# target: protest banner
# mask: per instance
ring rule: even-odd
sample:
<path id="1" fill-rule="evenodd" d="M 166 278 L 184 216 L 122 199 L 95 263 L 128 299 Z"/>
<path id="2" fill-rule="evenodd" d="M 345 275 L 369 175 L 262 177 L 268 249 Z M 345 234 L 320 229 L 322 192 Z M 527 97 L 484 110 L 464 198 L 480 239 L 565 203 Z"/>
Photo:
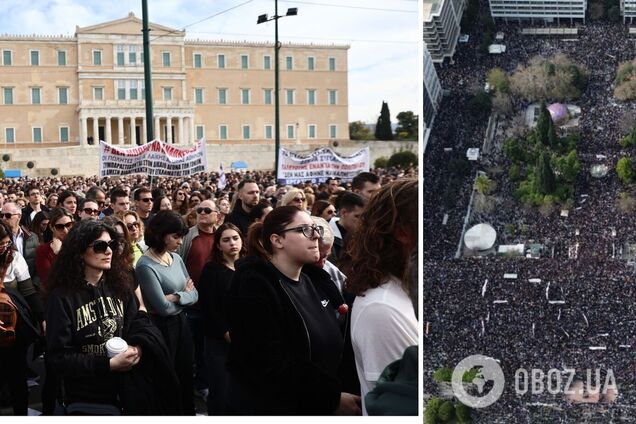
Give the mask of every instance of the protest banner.
<path id="1" fill-rule="evenodd" d="M 147 174 L 151 176 L 163 176 L 178 177 L 189 176 L 201 172 L 207 172 L 206 144 L 205 139 L 201 139 L 192 147 L 176 147 L 158 140 L 136 147 L 126 148 L 110 145 L 100 140 L 100 166 L 99 173 L 100 177 L 122 176 L 132 174 Z"/>
<path id="2" fill-rule="evenodd" d="M 370 163 L 369 148 L 366 147 L 347 157 L 341 156 L 336 153 L 330 148 L 322 148 L 316 150 L 308 156 L 303 156 L 288 150 L 281 148 L 279 152 L 279 167 L 277 171 L 277 179 L 284 184 L 296 184 L 308 181 L 315 183 L 325 182 L 328 177 L 339 178 L 344 182 L 350 181 L 359 173 L 365 171 L 369 171 Z"/>

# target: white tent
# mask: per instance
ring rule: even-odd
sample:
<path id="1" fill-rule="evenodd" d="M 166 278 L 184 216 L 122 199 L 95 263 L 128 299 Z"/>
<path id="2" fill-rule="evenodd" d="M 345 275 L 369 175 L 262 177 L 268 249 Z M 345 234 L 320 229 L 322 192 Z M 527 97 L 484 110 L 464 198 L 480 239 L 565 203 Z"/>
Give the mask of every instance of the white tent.
<path id="1" fill-rule="evenodd" d="M 464 240 L 465 244 L 468 249 L 481 251 L 490 249 L 494 246 L 496 238 L 496 231 L 490 224 L 477 224 L 469 229 L 464 236 Z"/>

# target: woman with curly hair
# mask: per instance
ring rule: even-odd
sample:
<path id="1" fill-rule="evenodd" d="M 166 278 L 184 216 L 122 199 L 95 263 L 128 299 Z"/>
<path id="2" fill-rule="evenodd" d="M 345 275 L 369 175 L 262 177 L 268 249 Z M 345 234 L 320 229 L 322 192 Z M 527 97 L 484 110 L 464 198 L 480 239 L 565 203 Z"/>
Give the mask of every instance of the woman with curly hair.
<path id="1" fill-rule="evenodd" d="M 182 216 L 188 214 L 188 195 L 185 189 L 180 188 L 175 190 L 174 191 L 172 197 L 172 210 L 178 213 Z"/>
<path id="2" fill-rule="evenodd" d="M 78 402 L 104 404 L 119 408 L 118 391 L 118 373 L 129 370 L 140 361 L 141 351 L 137 346 L 130 346 L 124 351 L 109 358 L 105 345 L 110 338 L 122 336 L 125 326 L 137 314 L 137 306 L 132 289 L 132 276 L 125 268 L 125 259 L 120 253 L 115 229 L 99 221 L 86 220 L 77 224 L 69 234 L 51 270 L 46 296 L 47 340 L 47 361 L 61 379 L 63 397 L 59 399 L 66 407 Z"/>
<path id="3" fill-rule="evenodd" d="M 418 344 L 418 325 L 413 305 L 409 297 L 409 262 L 411 253 L 417 248 L 418 232 L 417 212 L 418 208 L 417 179 L 400 179 L 383 187 L 372 197 L 361 215 L 358 229 L 352 234 L 347 251 L 350 258 L 343 272 L 348 276 L 347 290 L 356 295 L 353 305 L 351 320 L 351 336 L 365 413 L 364 396 L 374 388 L 380 375 L 386 366 L 401 358 L 406 348 Z"/>

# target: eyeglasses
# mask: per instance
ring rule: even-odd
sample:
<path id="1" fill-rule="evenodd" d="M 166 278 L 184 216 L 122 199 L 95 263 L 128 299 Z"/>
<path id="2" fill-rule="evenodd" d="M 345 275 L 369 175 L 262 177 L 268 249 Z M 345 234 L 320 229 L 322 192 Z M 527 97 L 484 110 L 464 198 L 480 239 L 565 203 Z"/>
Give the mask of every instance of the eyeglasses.
<path id="1" fill-rule="evenodd" d="M 186 194 L 184 193 L 181 192 L 177 193 L 177 196 L 182 196 Z"/>
<path id="2" fill-rule="evenodd" d="M 56 230 L 61 231 L 65 229 L 69 230 L 73 227 L 74 223 L 75 222 L 71 221 L 65 224 L 55 224 L 54 227 Z"/>
<path id="3" fill-rule="evenodd" d="M 139 228 L 139 222 L 135 221 L 135 222 L 125 224 L 128 230 L 132 230 L 134 228 Z"/>
<path id="4" fill-rule="evenodd" d="M 145 203 L 151 202 L 154 200 L 151 198 L 143 198 L 139 200 L 145 202 L 147 202 Z"/>
<path id="5" fill-rule="evenodd" d="M 85 213 L 89 215 L 95 215 L 99 214 L 99 210 L 97 209 L 88 208 L 84 208 L 83 211 Z"/>
<path id="6" fill-rule="evenodd" d="M 302 232 L 304 236 L 310 239 L 314 238 L 314 232 L 321 238 L 323 237 L 324 233 L 324 228 L 320 226 L 312 225 L 303 225 L 301 226 L 285 229 L 278 233 L 281 234 L 290 231 Z"/>
<path id="7" fill-rule="evenodd" d="M 105 253 L 109 247 L 114 253 L 118 249 L 119 243 L 116 239 L 114 239 L 107 242 L 103 240 L 97 240 L 87 246 L 92 248 L 95 253 L 100 254 Z"/>
<path id="8" fill-rule="evenodd" d="M 13 243 L 12 241 L 8 241 L 8 242 L 0 244 L 0 250 L 3 250 L 11 246 Z"/>
<path id="9" fill-rule="evenodd" d="M 305 197 L 301 197 L 303 198 L 294 198 L 293 201 L 296 202 L 304 202 L 306 200 Z"/>
<path id="10" fill-rule="evenodd" d="M 217 213 L 220 211 L 216 209 L 212 209 L 208 207 L 203 207 L 201 208 L 197 208 L 196 210 L 197 214 L 203 214 L 201 213 L 209 214 L 215 212 L 213 213 Z"/>
<path id="11" fill-rule="evenodd" d="M 0 215 L 5 219 L 11 219 L 13 216 L 18 215 L 22 215 L 19 213 L 1 213 Z"/>

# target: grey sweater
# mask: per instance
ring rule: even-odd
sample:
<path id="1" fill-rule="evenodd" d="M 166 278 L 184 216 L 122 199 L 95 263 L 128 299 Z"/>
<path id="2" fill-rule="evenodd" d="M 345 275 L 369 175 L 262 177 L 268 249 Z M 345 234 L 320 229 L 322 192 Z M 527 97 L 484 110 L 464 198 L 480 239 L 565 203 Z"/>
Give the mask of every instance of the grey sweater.
<path id="1" fill-rule="evenodd" d="M 198 293 L 195 289 L 189 292 L 185 292 L 186 281 L 190 278 L 185 265 L 183 261 L 179 255 L 171 253 L 173 261 L 170 267 L 158 263 L 147 256 L 142 256 L 137 263 L 135 270 L 137 280 L 139 281 L 144 302 L 149 312 L 158 315 L 163 316 L 176 315 L 181 312 L 184 306 L 195 304 L 198 300 Z M 180 298 L 177 303 L 169 302 L 165 296 L 170 294 L 177 294 Z"/>

